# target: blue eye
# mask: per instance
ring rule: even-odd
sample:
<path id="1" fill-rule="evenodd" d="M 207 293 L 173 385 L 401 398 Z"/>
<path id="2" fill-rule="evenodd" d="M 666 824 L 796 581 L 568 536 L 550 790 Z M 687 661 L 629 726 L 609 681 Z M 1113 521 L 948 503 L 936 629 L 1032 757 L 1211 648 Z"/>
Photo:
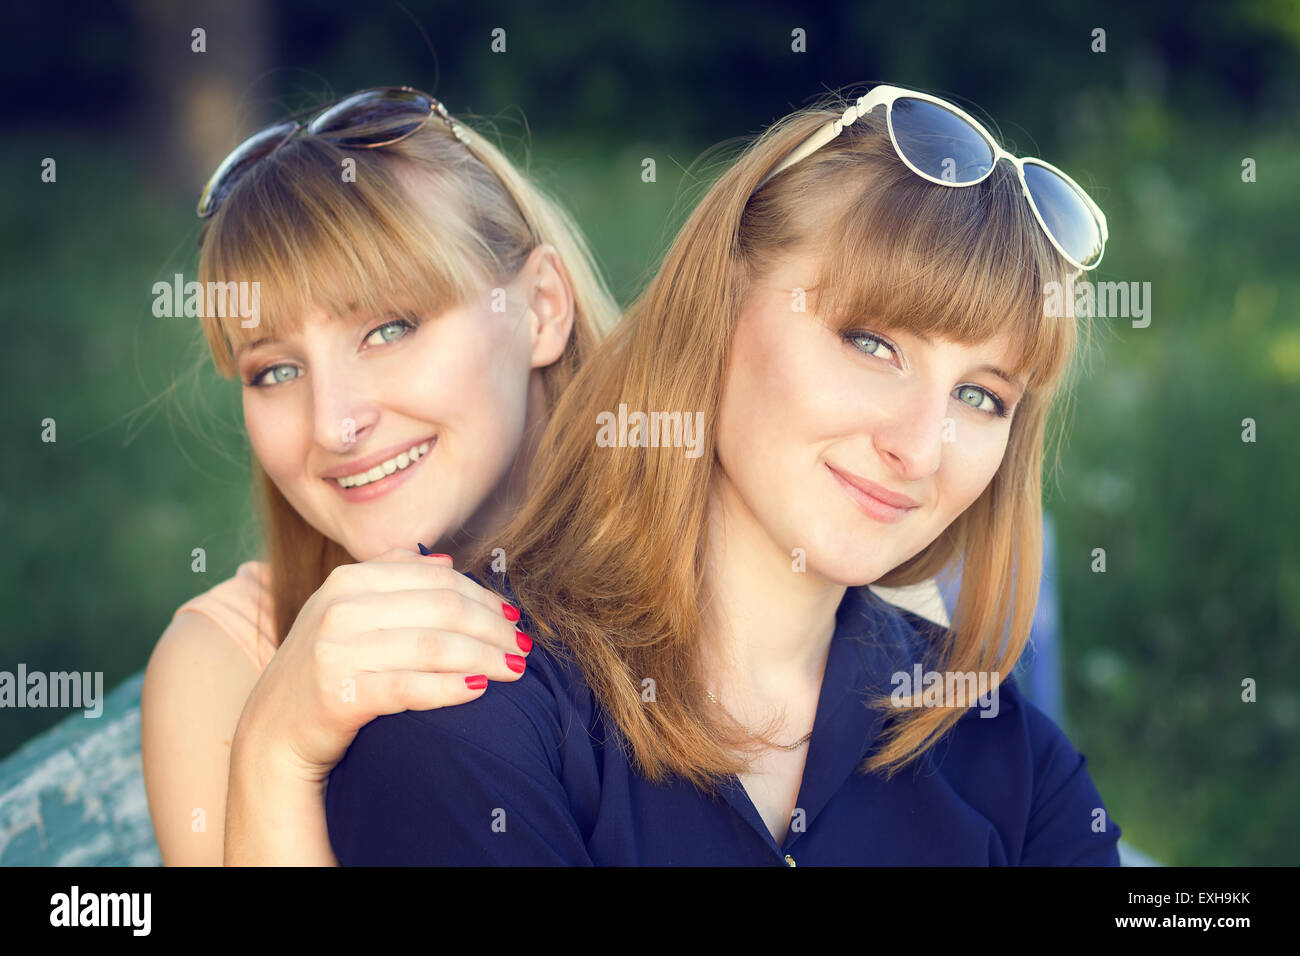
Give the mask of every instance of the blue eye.
<path id="1" fill-rule="evenodd" d="M 252 387 L 268 387 L 261 380 L 271 373 L 275 380 L 274 384 L 279 384 L 297 377 L 297 375 L 289 377 L 281 377 L 279 373 L 286 370 L 297 372 L 298 370 L 296 366 L 282 364 L 278 365 L 268 366 L 254 375 L 248 384 Z"/>
<path id="2" fill-rule="evenodd" d="M 881 348 L 896 356 L 897 350 L 894 346 L 878 336 L 862 331 L 855 331 L 845 334 L 845 339 L 849 341 L 860 351 L 874 358 L 881 358 Z M 992 409 L 983 408 L 984 400 L 974 405 L 964 399 L 958 399 L 976 410 L 993 417 L 1006 418 L 1008 413 L 1005 403 L 994 393 L 980 386 L 964 385 L 958 387 L 958 394 L 969 392 L 981 397 L 994 405 Z M 866 346 L 858 343 L 865 342 Z"/>
<path id="3" fill-rule="evenodd" d="M 1001 417 L 1006 417 L 1007 413 L 1004 403 L 995 395 L 987 390 L 977 386 L 963 385 L 958 388 L 959 393 L 968 392 L 973 394 L 980 399 L 979 404 L 970 405 L 977 410 Z M 993 409 L 981 408 L 985 400 L 993 404 Z"/>
<path id="4" fill-rule="evenodd" d="M 407 329 L 414 330 L 415 325 L 412 321 L 405 319 L 398 319 L 386 323 L 372 330 L 366 337 L 367 342 L 376 334 L 380 334 L 384 341 L 380 342 L 372 343 L 377 345 L 392 341 L 405 336 L 406 332 L 404 330 L 401 335 L 383 336 L 382 333 L 389 329 Z"/>
<path id="5" fill-rule="evenodd" d="M 878 352 L 864 347 L 858 344 L 858 340 L 864 340 L 878 346 L 882 346 L 891 352 L 895 351 L 884 340 L 869 334 L 857 332 L 858 333 L 851 333 L 848 337 L 859 349 L 867 354 L 875 357 L 879 357 Z"/>
<path id="6" fill-rule="evenodd" d="M 386 322 L 370 331 L 363 341 L 374 346 L 384 345 L 406 337 L 418 327 L 419 320 L 413 317 L 394 319 Z M 265 388 L 275 384 L 282 384 L 301 376 L 297 374 L 286 378 L 279 373 L 285 370 L 301 371 L 296 365 L 278 364 L 264 367 L 254 374 L 244 385 L 255 388 Z M 273 382 L 263 382 L 267 375 L 272 373 Z M 381 341 L 370 342 L 376 335 L 380 336 Z M 388 334 L 388 330 L 398 330 L 399 334 Z"/>

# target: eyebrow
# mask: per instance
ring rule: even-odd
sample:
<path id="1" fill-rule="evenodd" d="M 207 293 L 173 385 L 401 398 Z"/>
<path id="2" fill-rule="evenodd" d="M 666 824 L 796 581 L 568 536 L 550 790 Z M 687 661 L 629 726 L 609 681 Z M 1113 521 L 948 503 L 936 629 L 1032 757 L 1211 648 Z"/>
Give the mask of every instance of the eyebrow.
<path id="1" fill-rule="evenodd" d="M 976 371 L 987 371 L 997 376 L 1023 393 L 1027 387 L 1022 381 L 1011 374 L 993 365 L 987 364 L 976 367 Z M 931 337 L 919 332 L 911 332 L 914 336 L 929 345 L 933 344 Z"/>
<path id="2" fill-rule="evenodd" d="M 245 352 L 266 344 L 279 342 L 279 339 L 272 337 L 264 337 L 243 343 L 234 350 L 233 354 L 236 359 Z M 353 303 L 342 312 L 331 317 L 341 321 L 353 320 L 362 312 L 357 304 Z"/>
<path id="3" fill-rule="evenodd" d="M 233 354 L 236 359 L 245 352 L 258 347 L 264 344 L 279 341 L 269 337 L 264 337 L 253 341 L 243 343 L 236 348 Z"/>

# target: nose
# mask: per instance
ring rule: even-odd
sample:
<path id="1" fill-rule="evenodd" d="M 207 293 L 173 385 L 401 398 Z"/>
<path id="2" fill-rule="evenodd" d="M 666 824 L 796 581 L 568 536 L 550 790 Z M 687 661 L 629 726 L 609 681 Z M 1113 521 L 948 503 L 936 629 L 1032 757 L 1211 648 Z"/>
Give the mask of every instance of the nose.
<path id="1" fill-rule="evenodd" d="M 900 480 L 910 481 L 927 477 L 937 470 L 941 462 L 943 445 L 948 431 L 957 426 L 949 424 L 949 397 L 921 376 L 912 376 L 908 382 L 901 382 L 895 393 L 876 402 L 872 433 L 875 448 L 881 457 L 892 464 Z"/>
<path id="2" fill-rule="evenodd" d="M 353 362 L 351 369 L 347 362 L 315 364 L 310 371 L 311 380 L 313 440 L 331 456 L 346 454 L 374 428 L 378 418 L 378 406 L 369 390 L 370 383 Z"/>

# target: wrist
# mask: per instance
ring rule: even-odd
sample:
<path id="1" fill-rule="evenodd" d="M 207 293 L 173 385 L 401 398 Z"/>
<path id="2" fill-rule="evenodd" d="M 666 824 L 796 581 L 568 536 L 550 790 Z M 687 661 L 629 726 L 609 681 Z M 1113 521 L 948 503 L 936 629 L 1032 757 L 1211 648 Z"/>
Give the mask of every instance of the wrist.
<path id="1" fill-rule="evenodd" d="M 305 780 L 293 763 L 264 752 L 251 753 L 246 750 L 238 759 L 232 752 L 226 812 L 224 864 L 229 866 L 266 865 L 335 865 L 325 824 L 324 801 L 325 781 Z"/>
<path id="2" fill-rule="evenodd" d="M 332 766 L 322 766 L 304 759 L 289 740 L 291 735 L 283 733 L 283 723 L 272 723 L 273 717 L 261 715 L 249 702 L 239 718 L 231 744 L 231 765 L 233 774 L 235 766 L 255 774 L 264 774 L 274 782 L 311 784 L 322 789 Z"/>
<path id="3" fill-rule="evenodd" d="M 255 791 L 259 800 L 295 793 L 323 794 L 329 771 L 321 772 L 304 764 L 289 747 L 277 739 L 237 730 L 231 744 L 230 761 L 230 787 L 232 791 L 237 787 L 247 791 Z"/>

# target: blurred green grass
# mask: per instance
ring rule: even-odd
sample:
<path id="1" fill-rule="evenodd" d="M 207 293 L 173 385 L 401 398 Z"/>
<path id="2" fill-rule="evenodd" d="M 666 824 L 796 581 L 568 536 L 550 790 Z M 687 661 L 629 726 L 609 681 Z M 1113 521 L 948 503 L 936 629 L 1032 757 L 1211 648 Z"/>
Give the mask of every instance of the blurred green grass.
<path id="1" fill-rule="evenodd" d="M 1300 154 L 1293 131 L 1231 127 L 1221 114 L 1189 128 L 1158 111 L 1092 103 L 1093 112 L 1128 129 L 1108 138 L 1063 136 L 1071 154 L 1045 157 L 1080 176 L 1109 215 L 1112 240 L 1097 280 L 1151 282 L 1154 311 L 1149 329 L 1105 319 L 1073 405 L 1060 474 L 1048 480 L 1046 504 L 1057 520 L 1069 730 L 1116 819 L 1137 847 L 1167 864 L 1295 863 L 1300 795 L 1296 639 L 1300 634 L 1300 564 L 1295 475 L 1299 469 L 1300 281 L 1294 266 Z M 153 318 L 151 285 L 177 271 L 193 275 L 195 222 L 190 199 L 158 195 L 124 146 L 49 133 L 10 138 L 0 149 L 0 174 L 4 175 L 3 310 L 9 371 L 1 388 L 10 423 L 3 436 L 6 478 L 0 520 L 8 547 L 0 587 L 9 616 L 0 669 L 103 670 L 106 689 L 140 668 L 177 605 L 229 575 L 257 550 L 237 387 L 214 376 L 194 320 Z M 533 172 L 576 213 L 623 304 L 648 274 L 681 214 L 682 170 L 700 151 L 691 145 L 645 147 L 576 141 L 533 144 Z M 0 722 L 0 755 L 67 715 L 64 711 L 10 710 Z M 34 156 L 59 158 L 58 184 L 41 184 Z M 1241 183 L 1240 156 L 1258 160 L 1259 182 Z M 1259 703 L 1241 703 L 1241 680 L 1257 680 Z M 194 546 L 207 549 L 207 574 L 189 570 Z M 658 182 L 641 182 L 642 157 L 656 157 Z M 57 421 L 58 443 L 40 443 L 41 421 Z M 1106 574 L 1090 571 L 1094 547 L 1107 550 Z M 1240 422 L 1256 420 L 1259 440 L 1242 444 Z"/>

